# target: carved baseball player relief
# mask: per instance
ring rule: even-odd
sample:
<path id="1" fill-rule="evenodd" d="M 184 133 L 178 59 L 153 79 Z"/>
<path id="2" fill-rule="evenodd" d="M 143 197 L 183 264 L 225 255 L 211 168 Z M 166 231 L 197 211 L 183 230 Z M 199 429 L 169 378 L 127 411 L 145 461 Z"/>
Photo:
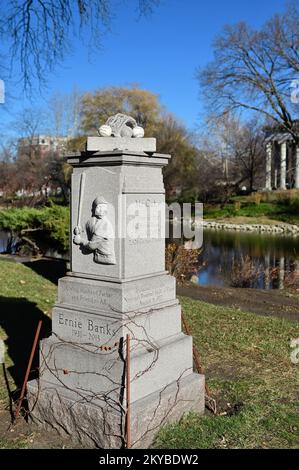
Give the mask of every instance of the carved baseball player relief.
<path id="1" fill-rule="evenodd" d="M 82 228 L 81 223 L 82 197 L 84 191 L 85 177 L 85 173 L 82 173 L 80 183 L 80 187 L 77 224 L 74 229 L 74 236 L 73 240 L 74 244 L 79 245 L 83 254 L 94 253 L 94 263 L 114 265 L 116 263 L 114 245 L 115 234 L 114 233 L 113 227 L 107 216 L 108 210 L 108 202 L 101 196 L 97 196 L 92 203 L 92 216 L 85 225 L 85 230 Z"/>

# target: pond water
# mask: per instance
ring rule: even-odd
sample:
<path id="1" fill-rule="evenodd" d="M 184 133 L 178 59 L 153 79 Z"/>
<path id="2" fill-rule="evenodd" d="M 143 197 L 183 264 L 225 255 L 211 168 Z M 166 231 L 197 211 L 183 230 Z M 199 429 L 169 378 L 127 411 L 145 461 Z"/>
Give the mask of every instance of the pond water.
<path id="1" fill-rule="evenodd" d="M 0 253 L 9 253 L 14 255 L 16 252 L 16 247 L 18 240 L 18 238 L 12 236 L 10 232 L 8 231 L 0 230 Z M 51 247 L 47 247 L 43 255 L 45 257 L 53 258 L 58 259 L 62 259 L 67 260 L 68 256 L 64 254 L 59 253 L 57 250 Z"/>
<path id="2" fill-rule="evenodd" d="M 203 249 L 199 259 L 201 268 L 197 274 L 192 277 L 192 281 L 201 285 L 248 287 L 267 289 L 284 288 L 291 279 L 292 274 L 299 269 L 299 238 L 275 235 L 252 233 L 204 230 L 203 243 Z"/>
<path id="3" fill-rule="evenodd" d="M 252 233 L 204 230 L 203 241 L 203 248 L 199 258 L 199 271 L 192 276 L 192 282 L 202 285 L 221 286 L 251 287 L 265 289 L 285 288 L 292 272 L 299 271 L 299 238 L 275 235 Z M 9 232 L 0 231 L 0 253 L 6 252 L 10 243 L 13 254 L 16 241 L 11 236 Z M 50 248 L 45 255 L 49 257 L 62 258 L 65 257 Z"/>
<path id="4" fill-rule="evenodd" d="M 17 242 L 17 239 L 13 238 L 10 232 L 8 231 L 6 231 L 0 230 L 0 253 L 9 252 L 13 253 L 14 255 L 15 250 L 15 246 Z"/>

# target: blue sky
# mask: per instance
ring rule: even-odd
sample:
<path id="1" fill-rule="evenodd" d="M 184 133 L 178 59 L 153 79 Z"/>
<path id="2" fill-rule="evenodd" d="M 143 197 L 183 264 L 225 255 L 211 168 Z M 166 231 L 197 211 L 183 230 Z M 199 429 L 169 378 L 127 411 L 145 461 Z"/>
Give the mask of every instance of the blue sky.
<path id="1" fill-rule="evenodd" d="M 111 30 L 102 40 L 102 49 L 90 58 L 88 51 L 79 40 L 74 43 L 72 52 L 61 66 L 49 77 L 47 90 L 43 91 L 43 96 L 35 95 L 34 105 L 45 106 L 47 98 L 55 91 L 70 92 L 75 87 L 81 91 L 91 91 L 99 87 L 110 85 L 128 85 L 136 82 L 141 87 L 159 94 L 163 105 L 169 110 L 174 113 L 192 130 L 200 123 L 200 114 L 203 108 L 199 96 L 199 87 L 194 75 L 197 67 L 205 65 L 212 57 L 212 41 L 226 23 L 233 23 L 244 20 L 254 27 L 259 27 L 274 13 L 282 11 L 286 3 L 285 0 L 252 0 L 248 1 L 234 0 L 163 0 L 150 17 L 138 19 L 138 14 L 134 12 L 135 0 L 129 0 L 121 4 L 111 25 Z M 23 97 L 8 103 L 6 107 L 0 106 L 0 123 L 6 124 L 21 107 L 31 106 Z M 14 94 L 19 94 L 20 90 L 13 90 Z"/>

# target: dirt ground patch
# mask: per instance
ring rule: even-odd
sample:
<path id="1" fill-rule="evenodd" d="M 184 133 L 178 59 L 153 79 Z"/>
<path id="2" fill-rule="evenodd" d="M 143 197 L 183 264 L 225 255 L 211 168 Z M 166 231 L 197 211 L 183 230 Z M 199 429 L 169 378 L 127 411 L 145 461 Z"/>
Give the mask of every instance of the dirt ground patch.
<path id="1" fill-rule="evenodd" d="M 20 416 L 21 417 L 12 424 L 10 412 L 6 410 L 0 410 L 0 449 L 7 448 L 11 449 L 16 448 L 45 449 L 71 449 L 76 447 L 69 438 L 63 438 L 54 430 L 48 430 L 46 431 L 32 424 L 26 422 L 24 418 Z"/>
<path id="2" fill-rule="evenodd" d="M 177 291 L 178 295 L 185 296 L 198 300 L 213 304 L 237 308 L 242 311 L 255 313 L 261 315 L 278 317 L 293 321 L 299 321 L 299 293 L 295 291 L 267 290 L 254 289 L 207 286 L 199 286 L 190 283 L 183 287 L 178 287 Z"/>

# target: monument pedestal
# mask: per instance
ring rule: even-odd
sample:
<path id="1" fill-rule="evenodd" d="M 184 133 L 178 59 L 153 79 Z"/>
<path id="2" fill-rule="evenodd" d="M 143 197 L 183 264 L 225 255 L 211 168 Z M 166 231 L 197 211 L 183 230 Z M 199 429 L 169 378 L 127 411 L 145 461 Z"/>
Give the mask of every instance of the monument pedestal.
<path id="1" fill-rule="evenodd" d="M 78 442 L 85 447 L 93 447 L 107 449 L 125 448 L 125 415 L 122 409 L 112 406 L 80 400 L 64 387 L 59 387 L 44 383 L 40 389 L 37 381 L 31 381 L 28 385 L 28 391 L 30 398 L 31 414 L 33 421 L 47 429 L 48 427 L 56 429 L 62 435 L 68 434 L 74 442 Z M 193 373 L 159 390 L 131 403 L 131 425 L 132 443 L 131 448 L 149 448 L 160 428 L 168 423 L 176 422 L 186 413 L 191 411 L 202 414 L 204 410 L 204 376 Z"/>
<path id="2" fill-rule="evenodd" d="M 163 233 L 144 235 L 148 228 L 164 227 L 165 208 L 160 212 L 156 210 L 165 201 L 161 169 L 167 162 L 168 156 L 118 151 L 89 153 L 69 157 L 69 161 L 74 167 L 72 183 L 72 212 L 71 273 L 59 280 L 57 304 L 53 308 L 52 335 L 40 343 L 40 373 L 38 382 L 33 381 L 28 384 L 28 398 L 30 415 L 37 423 L 53 427 L 85 445 L 106 448 L 119 448 L 125 446 L 126 396 L 126 370 L 127 364 L 125 338 L 130 335 L 130 361 L 131 431 L 132 447 L 148 447 L 161 426 L 178 419 L 187 411 L 204 412 L 204 376 L 193 373 L 192 338 L 183 334 L 181 328 L 181 308 L 176 298 L 175 279 L 164 271 L 165 241 Z M 138 220 L 133 218 L 134 235 L 127 233 L 129 213 L 132 217 L 132 205 L 141 213 Z M 141 210 L 153 210 L 148 218 Z"/>

